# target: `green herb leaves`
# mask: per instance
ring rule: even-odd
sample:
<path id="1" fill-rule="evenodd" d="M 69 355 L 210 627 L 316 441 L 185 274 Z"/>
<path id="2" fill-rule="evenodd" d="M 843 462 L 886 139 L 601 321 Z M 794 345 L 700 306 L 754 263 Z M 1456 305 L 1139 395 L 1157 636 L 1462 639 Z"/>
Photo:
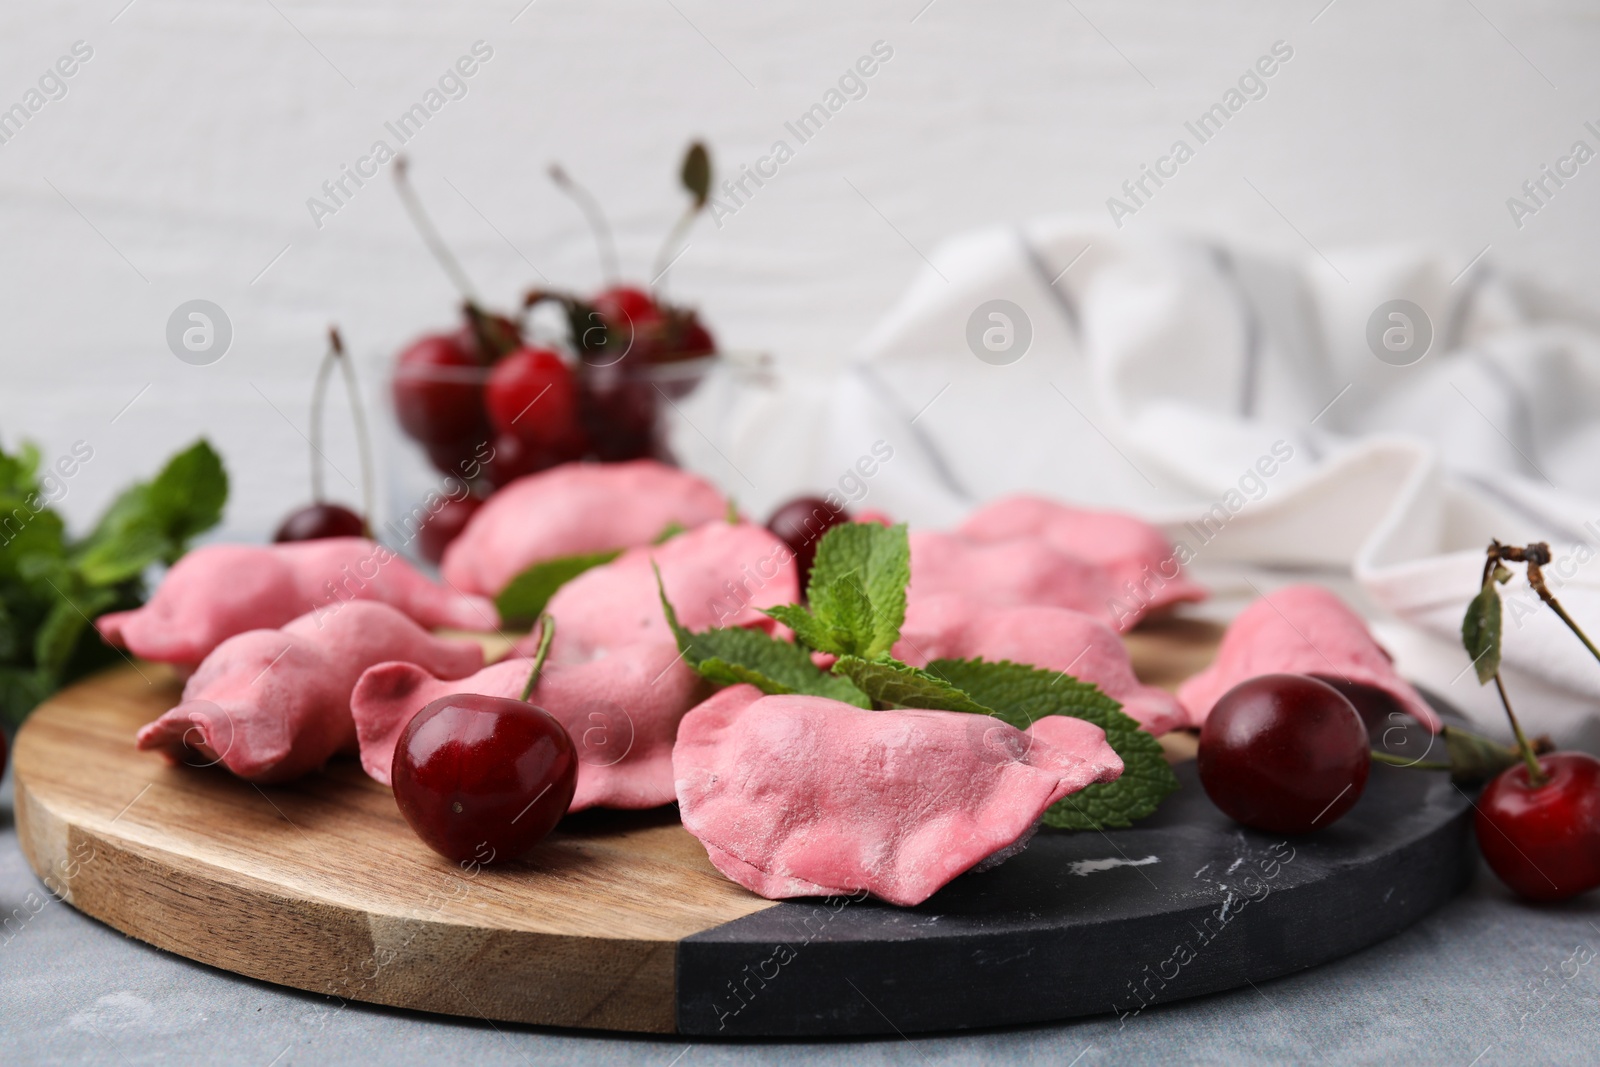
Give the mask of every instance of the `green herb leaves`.
<path id="1" fill-rule="evenodd" d="M 621 549 L 605 552 L 562 557 L 533 564 L 514 577 L 496 597 L 494 602 L 505 625 L 530 624 L 537 620 L 556 591 L 569 580 L 594 567 L 610 562 L 621 554 Z"/>
<path id="2" fill-rule="evenodd" d="M 703 676 L 721 685 L 749 683 L 769 694 L 797 693 L 825 697 L 866 709 L 872 707 L 868 698 L 847 679 L 832 675 L 817 667 L 805 647 L 774 638 L 758 630 L 739 628 L 716 628 L 700 633 L 692 633 L 682 626 L 666 595 L 658 569 L 656 575 L 664 613 L 687 662 Z"/>
<path id="3" fill-rule="evenodd" d="M 905 611 L 905 590 L 910 578 L 910 552 L 905 525 L 886 528 L 873 523 L 847 523 L 828 529 L 819 542 L 807 589 L 808 609 L 795 605 L 767 610 L 767 614 L 793 629 L 799 640 L 818 651 L 870 660 L 887 655 L 898 638 Z"/>
<path id="4" fill-rule="evenodd" d="M 153 481 L 136 484 L 119 495 L 75 555 L 76 567 L 91 585 L 110 585 L 136 577 L 155 562 L 173 563 L 183 554 L 192 538 L 219 522 L 228 492 L 228 480 L 220 457 L 203 439 L 171 459 Z"/>
<path id="5" fill-rule="evenodd" d="M 38 449 L 26 444 L 15 456 L 0 451 L 0 717 L 14 723 L 62 684 L 115 659 L 116 653 L 96 640 L 85 640 L 93 618 L 109 610 L 135 607 L 143 600 L 143 574 L 152 564 L 175 562 L 187 549 L 192 538 L 218 523 L 228 494 L 228 479 L 220 458 L 204 439 L 171 458 L 154 479 L 130 487 L 117 497 L 86 539 L 70 541 L 60 516 L 52 509 L 51 474 L 40 477 Z M 94 450 L 81 441 L 72 452 L 79 462 L 90 462 Z"/>
<path id="6" fill-rule="evenodd" d="M 1046 715 L 1061 714 L 1088 721 L 1104 729 L 1108 742 L 1124 763 L 1124 774 L 1114 782 L 1096 783 L 1055 803 L 1044 815 L 1045 825 L 1072 830 L 1126 827 L 1151 813 L 1180 785 L 1165 758 L 1159 740 L 1139 729 L 1138 723 L 1121 711 L 1121 705 L 1094 686 L 1058 672 L 1007 662 L 992 663 L 981 660 L 937 660 L 926 669 L 993 710 L 993 715 L 1022 730 Z"/>

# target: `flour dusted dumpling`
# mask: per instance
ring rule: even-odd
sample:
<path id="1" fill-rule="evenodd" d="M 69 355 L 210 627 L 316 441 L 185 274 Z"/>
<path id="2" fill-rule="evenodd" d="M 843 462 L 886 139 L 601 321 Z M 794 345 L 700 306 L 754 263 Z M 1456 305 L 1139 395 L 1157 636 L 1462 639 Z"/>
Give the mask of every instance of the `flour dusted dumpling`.
<path id="1" fill-rule="evenodd" d="M 998 605 L 1042 605 L 1074 609 L 1114 625 L 1117 594 L 1108 571 L 1096 564 L 1053 547 L 1038 537 L 1025 537 L 993 541 L 975 541 L 956 534 L 914 530 L 908 535 L 911 553 L 911 580 L 907 592 L 908 603 L 931 595 L 957 593 L 975 601 Z"/>
<path id="2" fill-rule="evenodd" d="M 893 656 L 918 668 L 938 659 L 979 659 L 1011 662 L 1064 673 L 1095 686 L 1123 705 L 1122 710 L 1140 723 L 1143 729 L 1156 736 L 1190 724 L 1187 714 L 1172 693 L 1138 682 L 1126 647 L 1116 633 L 1098 618 L 1071 609 L 1040 606 L 991 606 L 957 594 L 940 594 L 912 599 Z"/>
<path id="3" fill-rule="evenodd" d="M 479 508 L 443 556 L 442 571 L 445 581 L 465 592 L 494 597 L 518 574 L 535 563 L 568 556 L 592 554 L 650 544 L 672 525 L 689 529 L 726 516 L 728 505 L 720 492 L 702 478 L 650 459 L 618 463 L 570 463 L 518 479 L 499 490 Z"/>
<path id="4" fill-rule="evenodd" d="M 1278 673 L 1312 675 L 1335 683 L 1346 682 L 1383 691 L 1418 721 L 1437 733 L 1442 723 L 1435 712 L 1395 670 L 1387 652 L 1375 641 L 1364 621 L 1335 594 L 1319 586 L 1306 584 L 1282 588 L 1254 602 L 1234 619 L 1223 636 L 1214 664 L 1185 682 L 1177 693 L 1194 726 L 1201 726 L 1219 699 L 1237 684 L 1262 675 Z"/>
<path id="5" fill-rule="evenodd" d="M 671 755 L 679 721 L 705 694 L 706 684 L 682 661 L 675 643 L 639 644 L 616 650 L 601 659 L 576 665 L 546 664 L 530 699 L 563 723 L 580 756 L 576 788 L 569 812 L 594 807 L 641 809 L 667 804 L 674 800 Z M 461 680 L 443 681 L 413 663 L 385 663 L 364 673 L 350 699 L 364 769 L 376 780 L 389 785 L 394 748 L 408 721 L 428 703 L 446 695 L 466 693 L 515 698 L 521 696 L 533 661 L 521 658 L 503 661 Z"/>
<path id="6" fill-rule="evenodd" d="M 1022 732 L 992 717 L 945 711 L 867 711 L 827 699 L 800 695 L 765 696 L 748 685 L 727 688 L 689 713 L 680 725 L 673 763 L 682 822 L 705 846 L 712 863 L 729 878 L 770 899 L 817 895 L 844 895 L 863 890 L 894 904 L 917 905 L 960 874 L 1025 842 L 1050 804 L 1095 782 L 1114 780 L 1124 767 L 1097 726 L 1072 720 Z"/>
<path id="7" fill-rule="evenodd" d="M 1204 600 L 1206 589 L 1184 576 L 1174 546 L 1158 528 L 1136 517 L 1121 513 L 1077 508 L 1021 493 L 992 501 L 969 515 L 956 532 L 970 540 L 988 542 L 1035 536 L 1060 550 L 1098 565 L 1107 571 L 1116 594 L 1139 616 L 1181 602 Z"/>
<path id="8" fill-rule="evenodd" d="M 94 624 L 107 641 L 146 659 L 192 668 L 230 637 L 253 630 L 275 629 L 308 612 L 345 602 L 378 601 L 393 607 L 422 626 L 491 631 L 500 621 L 492 602 L 433 583 L 386 546 L 361 538 L 333 538 L 267 546 L 217 543 L 192 550 L 171 568 L 148 603 L 139 609 L 102 615 Z"/>
<path id="9" fill-rule="evenodd" d="M 208 655 L 184 687 L 182 702 L 139 731 L 136 744 L 139 749 L 161 751 L 173 760 L 201 764 L 222 763 L 236 775 L 257 782 L 281 782 L 320 768 L 334 754 L 355 751 L 356 733 L 350 710 L 351 691 L 364 671 L 376 663 L 403 658 L 441 676 L 461 678 L 482 666 L 483 653 L 477 642 L 445 640 L 432 635 L 395 609 L 379 602 L 357 601 L 298 618 L 279 630 L 254 630 L 228 638 Z"/>
<path id="10" fill-rule="evenodd" d="M 590 569 L 563 585 L 545 608 L 557 621 L 551 655 L 555 662 L 580 662 L 603 654 L 608 649 L 643 642 L 675 642 L 661 603 L 654 564 L 682 625 L 696 633 L 714 627 L 754 626 L 773 633 L 777 624 L 758 609 L 792 603 L 800 598 L 794 551 L 764 528 L 745 523 L 730 524 L 719 519 L 675 536 L 662 544 L 631 549 L 610 563 Z M 534 635 L 517 645 L 520 654 L 530 654 L 537 643 Z"/>

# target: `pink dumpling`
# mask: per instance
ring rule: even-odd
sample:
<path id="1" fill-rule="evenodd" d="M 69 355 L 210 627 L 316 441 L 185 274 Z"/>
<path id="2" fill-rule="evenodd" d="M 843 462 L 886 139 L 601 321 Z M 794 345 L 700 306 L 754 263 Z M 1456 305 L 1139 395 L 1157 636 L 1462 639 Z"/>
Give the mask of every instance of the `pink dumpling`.
<path id="1" fill-rule="evenodd" d="M 970 600 L 1002 606 L 1040 605 L 1070 608 L 1114 624 L 1118 595 L 1107 572 L 1089 561 L 1058 550 L 1039 538 L 1027 537 L 1004 541 L 978 542 L 955 534 L 912 530 L 909 535 L 911 554 L 911 581 L 907 591 L 908 601 L 938 594 L 961 594 Z"/>
<path id="2" fill-rule="evenodd" d="M 1118 595 L 1143 605 L 1140 615 L 1178 603 L 1206 599 L 1206 589 L 1184 576 L 1173 545 L 1159 529 L 1141 519 L 1121 513 L 1076 508 L 1031 495 L 1019 494 L 992 501 L 972 513 L 956 531 L 972 541 L 1005 541 L 1021 537 L 1039 537 L 1056 548 L 1106 568 Z"/>
<path id="3" fill-rule="evenodd" d="M 655 807 L 673 801 L 672 748 L 680 718 L 705 695 L 705 683 L 683 662 L 674 643 L 656 643 L 620 648 L 604 658 L 576 665 L 546 664 L 531 700 L 561 721 L 578 748 L 579 766 L 576 791 L 569 812 L 594 807 L 639 809 Z M 499 662 L 467 678 L 445 682 L 412 663 L 385 663 L 366 671 L 355 688 L 350 700 L 363 767 L 376 781 L 389 785 L 394 749 L 405 726 L 426 704 L 443 696 L 464 693 L 517 698 L 525 685 L 533 661 L 521 658 Z"/>
<path id="4" fill-rule="evenodd" d="M 442 572 L 446 581 L 463 592 L 495 596 L 518 574 L 535 563 L 568 556 L 591 554 L 651 544 L 668 526 L 696 527 L 727 515 L 727 501 L 710 483 L 688 472 L 649 459 L 618 463 L 570 463 L 515 480 L 495 493 L 476 513 L 443 555 Z"/>
<path id="5" fill-rule="evenodd" d="M 1035 606 L 994 607 L 952 593 L 912 599 L 894 656 L 919 668 L 936 659 L 983 659 L 993 662 L 1004 660 L 1060 672 L 1092 684 L 1123 705 L 1123 710 L 1151 734 L 1158 735 L 1189 725 L 1189 718 L 1173 694 L 1138 681 L 1128 651 L 1119 636 L 1098 618 L 1066 608 Z"/>
<path id="6" fill-rule="evenodd" d="M 1305 584 L 1282 588 L 1254 602 L 1235 618 L 1223 636 L 1214 664 L 1181 684 L 1177 694 L 1193 725 L 1201 726 L 1220 697 L 1237 684 L 1258 676 L 1275 673 L 1304 674 L 1371 687 L 1387 693 L 1404 710 L 1436 733 L 1442 725 L 1437 715 L 1414 688 L 1397 674 L 1386 651 L 1374 640 L 1364 621 L 1332 592 L 1320 586 Z"/>
<path id="7" fill-rule="evenodd" d="M 695 632 L 714 627 L 752 626 L 777 633 L 776 623 L 758 609 L 796 602 L 800 596 L 793 550 L 765 529 L 748 523 L 732 524 L 719 520 L 678 535 L 662 544 L 631 549 L 612 562 L 587 571 L 568 582 L 551 598 L 546 610 L 557 620 L 551 660 L 564 663 L 580 662 L 602 654 L 605 650 L 639 642 L 675 643 L 675 638 L 667 624 L 652 562 L 660 569 L 663 584 L 682 625 Z M 532 635 L 517 645 L 519 654 L 530 654 L 537 643 Z"/>
<path id="8" fill-rule="evenodd" d="M 312 610 L 337 603 L 372 600 L 390 605 L 426 628 L 495 629 L 500 621 L 491 600 L 468 596 L 429 581 L 408 562 L 383 545 L 362 538 L 335 538 L 266 546 L 219 543 L 194 549 L 172 566 L 147 604 L 138 609 L 102 615 L 95 624 L 105 640 L 146 659 L 192 669 L 226 639 L 250 630 L 275 629 Z"/>
<path id="9" fill-rule="evenodd" d="M 724 689 L 684 717 L 672 757 L 683 825 L 703 843 L 713 864 L 732 880 L 769 899 L 854 893 L 863 889 L 896 905 L 918 905 L 958 875 L 1016 846 L 1032 833 L 1042 813 L 1061 797 L 1120 775 L 1123 765 L 1096 726 L 1052 723 L 1030 735 L 990 717 L 943 711 L 866 711 L 823 698 L 797 695 L 763 696 L 751 685 Z"/>
<path id="10" fill-rule="evenodd" d="M 140 730 L 136 742 L 139 749 L 161 751 L 171 760 L 207 765 L 222 763 L 237 776 L 259 782 L 280 782 L 316 770 L 335 754 L 355 751 L 356 733 L 350 710 L 350 692 L 365 669 L 379 662 L 404 658 L 442 676 L 461 677 L 482 666 L 482 648 L 475 642 L 438 639 L 398 611 L 381 602 L 357 601 L 301 617 L 279 630 L 254 630 L 229 638 L 208 655 L 184 687 L 182 702 Z"/>

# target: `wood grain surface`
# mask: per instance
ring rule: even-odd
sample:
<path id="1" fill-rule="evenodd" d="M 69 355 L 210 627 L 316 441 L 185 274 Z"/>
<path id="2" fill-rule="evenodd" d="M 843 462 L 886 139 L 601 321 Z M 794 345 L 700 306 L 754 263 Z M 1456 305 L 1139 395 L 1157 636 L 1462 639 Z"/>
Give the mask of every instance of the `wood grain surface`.
<path id="1" fill-rule="evenodd" d="M 492 868 L 454 865 L 426 849 L 402 821 L 388 789 L 369 780 L 351 760 L 286 786 L 257 787 L 214 767 L 175 766 L 132 747 L 137 729 L 177 702 L 181 685 L 168 670 L 143 663 L 101 674 L 59 694 L 34 713 L 18 736 L 15 757 L 17 823 L 22 847 L 34 870 L 69 903 L 125 933 L 186 957 L 259 979 L 348 999 L 489 1019 L 603 1029 L 670 1032 L 676 1023 L 675 955 L 678 941 L 775 906 L 722 877 L 669 809 L 643 813 L 588 812 L 573 817 L 524 861 Z M 1210 659 L 1218 632 L 1213 626 L 1172 620 L 1147 627 L 1128 640 L 1140 675 L 1154 684 L 1173 685 Z M 1186 755 L 1182 737 L 1169 755 Z"/>

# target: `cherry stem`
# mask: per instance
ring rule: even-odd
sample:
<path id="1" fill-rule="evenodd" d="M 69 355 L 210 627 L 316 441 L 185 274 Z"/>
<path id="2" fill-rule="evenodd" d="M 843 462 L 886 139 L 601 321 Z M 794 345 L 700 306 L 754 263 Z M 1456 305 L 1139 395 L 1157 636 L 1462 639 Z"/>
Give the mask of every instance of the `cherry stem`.
<path id="1" fill-rule="evenodd" d="M 477 308 L 480 302 L 469 278 L 434 226 L 411 185 L 408 176 L 409 160 L 404 156 L 398 156 L 393 168 L 397 190 L 413 224 L 436 260 L 471 308 Z"/>
<path id="2" fill-rule="evenodd" d="M 586 217 L 597 245 L 603 275 L 608 285 L 615 285 L 620 276 L 619 261 L 613 234 L 599 202 L 582 186 L 573 180 L 558 163 L 552 163 L 549 169 L 549 175 L 555 185 L 576 202 Z"/>
<path id="3" fill-rule="evenodd" d="M 328 462 L 323 447 L 323 416 L 327 392 L 334 364 L 339 364 L 343 376 L 357 440 L 361 469 L 361 489 L 364 513 L 362 517 L 366 530 L 370 533 L 373 510 L 373 475 L 369 436 L 360 399 L 359 389 L 352 362 L 345 350 L 341 336 L 336 326 L 329 326 L 329 347 L 319 366 L 314 385 L 311 405 L 310 456 L 313 503 L 322 504 L 325 498 L 325 484 L 323 464 Z"/>
<path id="4" fill-rule="evenodd" d="M 550 614 L 546 613 L 539 618 L 540 638 L 528 679 L 522 692 L 520 699 L 525 702 L 530 701 L 532 693 L 539 679 L 553 640 L 555 629 L 555 620 Z"/>
<path id="5" fill-rule="evenodd" d="M 692 226 L 703 207 L 698 204 L 692 204 L 670 230 L 659 251 L 654 265 L 650 287 L 653 293 L 659 294 L 665 288 L 665 276 L 681 254 L 678 247 Z"/>
<path id="6" fill-rule="evenodd" d="M 366 422 L 353 360 L 347 352 L 337 326 L 329 326 L 330 350 L 339 364 L 345 385 L 356 437 L 362 480 L 363 520 L 369 534 L 374 520 L 374 475 L 370 435 Z"/>
<path id="7" fill-rule="evenodd" d="M 314 383 L 311 403 L 310 448 L 310 469 L 313 503 L 320 504 L 324 502 L 325 486 L 322 466 L 325 458 L 322 446 L 323 412 L 325 397 L 334 361 L 338 358 L 334 347 L 330 346 L 320 362 Z"/>
<path id="8" fill-rule="evenodd" d="M 1498 670 L 1493 678 L 1507 715 L 1520 752 L 1527 766 L 1531 785 L 1535 787 L 1543 785 L 1546 778 L 1511 706 Z"/>
<path id="9" fill-rule="evenodd" d="M 1427 770 L 1443 770 L 1448 771 L 1453 769 L 1450 763 L 1434 761 L 1414 761 L 1389 753 L 1371 749 L 1370 756 L 1374 761 L 1397 767 Z"/>

